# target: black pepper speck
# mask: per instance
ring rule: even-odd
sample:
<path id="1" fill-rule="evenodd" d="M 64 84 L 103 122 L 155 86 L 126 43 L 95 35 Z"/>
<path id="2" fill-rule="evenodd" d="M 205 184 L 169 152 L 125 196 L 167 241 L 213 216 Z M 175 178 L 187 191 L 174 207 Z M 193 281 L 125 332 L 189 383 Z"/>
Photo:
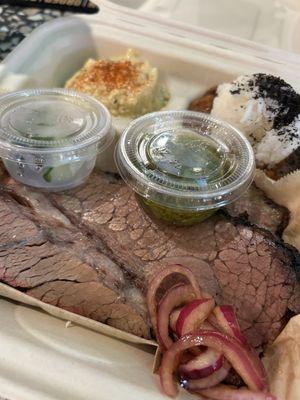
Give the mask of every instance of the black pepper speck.
<path id="1" fill-rule="evenodd" d="M 286 140 L 290 139 L 291 140 L 299 137 L 299 131 L 293 123 L 296 118 L 300 117 L 300 96 L 292 87 L 281 78 L 271 75 L 260 73 L 250 75 L 247 83 L 237 81 L 233 83 L 233 88 L 229 91 L 233 95 L 237 95 L 244 91 L 249 91 L 253 93 L 252 96 L 255 99 L 263 99 L 266 105 L 266 110 L 274 115 L 273 127 L 277 132 L 278 137 L 282 142 L 282 136 L 284 136 Z M 267 99 L 275 101 L 277 106 L 276 106 L 269 101 L 265 101 Z M 270 118 L 268 122 L 273 122 Z"/>

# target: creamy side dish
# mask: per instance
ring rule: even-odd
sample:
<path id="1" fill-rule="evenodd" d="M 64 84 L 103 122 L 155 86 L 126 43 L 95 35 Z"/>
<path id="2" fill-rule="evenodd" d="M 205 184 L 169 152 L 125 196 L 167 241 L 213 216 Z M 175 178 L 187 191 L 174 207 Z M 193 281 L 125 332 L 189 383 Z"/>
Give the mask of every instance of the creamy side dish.
<path id="1" fill-rule="evenodd" d="M 82 69 L 67 81 L 65 87 L 71 89 L 88 94 L 93 96 L 104 104 L 114 116 L 139 116 L 149 112 L 158 110 L 165 106 L 170 97 L 169 91 L 160 79 L 160 75 L 158 69 L 150 65 L 149 62 L 141 60 L 138 53 L 130 48 L 123 57 L 108 59 L 102 59 L 98 60 L 90 59 L 86 62 Z"/>
<path id="2" fill-rule="evenodd" d="M 300 146 L 300 95 L 288 84 L 280 78 L 270 75 L 260 73 L 260 74 L 247 75 L 238 77 L 235 81 L 219 85 L 217 91 L 217 95 L 214 100 L 211 114 L 230 123 L 239 129 L 247 136 L 253 146 L 256 159 L 259 165 L 263 165 L 271 166 L 281 161 L 287 157 Z"/>

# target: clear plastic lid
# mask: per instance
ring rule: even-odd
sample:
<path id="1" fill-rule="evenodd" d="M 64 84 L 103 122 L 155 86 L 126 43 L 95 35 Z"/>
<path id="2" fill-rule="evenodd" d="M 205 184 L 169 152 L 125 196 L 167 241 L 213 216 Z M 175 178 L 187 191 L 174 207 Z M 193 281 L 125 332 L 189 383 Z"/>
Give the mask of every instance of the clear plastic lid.
<path id="1" fill-rule="evenodd" d="M 111 117 L 106 107 L 90 96 L 64 89 L 30 89 L 7 94 L 0 97 L 0 157 L 13 161 L 18 161 L 21 157 L 23 163 L 35 163 L 35 156 L 43 156 L 45 165 L 49 157 L 53 163 L 53 157 L 59 158 L 60 162 L 83 159 L 89 157 L 91 152 L 103 151 L 113 141 L 113 134 L 111 130 Z"/>
<path id="2" fill-rule="evenodd" d="M 159 204 L 174 208 L 203 210 L 217 208 L 235 200 L 246 190 L 252 181 L 255 167 L 254 155 L 251 145 L 241 132 L 230 125 L 205 114 L 188 111 L 163 111 L 149 114 L 133 121 L 124 132 L 119 142 L 116 152 L 116 162 L 120 173 L 124 180 L 136 193 Z"/>

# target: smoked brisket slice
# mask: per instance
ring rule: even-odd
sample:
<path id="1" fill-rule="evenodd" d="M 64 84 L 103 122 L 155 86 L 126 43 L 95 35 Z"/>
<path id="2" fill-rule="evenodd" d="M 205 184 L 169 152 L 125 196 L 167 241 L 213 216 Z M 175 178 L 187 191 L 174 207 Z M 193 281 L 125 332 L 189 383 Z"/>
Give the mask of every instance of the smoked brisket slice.
<path id="1" fill-rule="evenodd" d="M 232 217 L 241 223 L 243 220 L 260 228 L 266 229 L 275 235 L 281 236 L 289 221 L 289 211 L 285 208 L 274 203 L 271 199 L 267 198 L 263 191 L 258 188 L 253 183 L 246 193 L 236 201 L 223 208 L 224 213 Z"/>
<path id="2" fill-rule="evenodd" d="M 13 218 L 20 213 L 35 231 L 33 237 L 43 241 L 42 247 L 47 252 L 37 256 L 37 264 L 31 262 L 35 252 L 28 253 L 28 246 L 21 237 L 12 245 L 12 237 L 0 237 L 2 247 L 11 249 L 9 255 L 5 254 L 6 258 L 1 257 L 0 272 L 1 280 L 45 301 L 121 328 L 147 338 L 148 321 L 145 311 L 144 295 L 149 281 L 158 270 L 171 263 L 181 263 L 192 269 L 202 288 L 214 296 L 219 303 L 231 304 L 235 307 L 243 331 L 253 345 L 260 349 L 275 338 L 292 314 L 300 312 L 299 261 L 299 253 L 294 249 L 285 245 L 273 233 L 281 223 L 280 212 L 269 215 L 273 221 L 269 230 L 256 226 L 253 221 L 259 222 L 264 221 L 273 204 L 263 201 L 263 214 L 253 212 L 251 224 L 245 217 L 243 208 L 232 210 L 233 217 L 222 211 L 201 224 L 191 227 L 175 227 L 151 220 L 140 210 L 131 191 L 118 179 L 110 175 L 93 174 L 84 187 L 62 194 L 43 195 L 7 181 L 3 190 L 11 193 L 2 195 L 8 201 Z M 113 298 L 113 311 L 109 318 L 102 306 L 104 295 L 108 289 Z M 87 257 L 94 253 L 105 261 L 98 262 L 103 272 L 116 271 L 107 281 L 97 269 L 95 261 Z M 45 261 L 59 249 L 60 259 L 50 264 Z M 263 198 L 262 193 L 255 194 L 257 211 Z M 124 329 L 119 322 L 120 317 L 123 322 Z M 27 276 L 24 280 L 23 268 Z M 98 286 L 94 291 L 95 280 Z M 134 302 L 135 296 L 140 301 Z"/>
<path id="3" fill-rule="evenodd" d="M 151 220 L 140 210 L 130 190 L 120 181 L 116 180 L 112 182 L 106 175 L 93 175 L 85 187 L 64 195 L 55 194 L 51 197 L 58 208 L 78 226 L 101 240 L 108 255 L 128 272 L 137 286 L 145 292 L 149 281 L 156 271 L 170 263 L 178 262 L 192 268 L 202 288 L 215 296 L 218 302 L 231 304 L 236 308 L 242 328 L 251 343 L 257 347 L 262 346 L 275 338 L 285 324 L 289 315 L 300 312 L 300 290 L 296 275 L 299 270 L 299 253 L 294 249 L 286 246 L 269 231 L 257 227 L 237 218 L 225 217 L 220 213 L 196 226 L 179 228 Z"/>
<path id="4" fill-rule="evenodd" d="M 189 105 L 188 109 L 192 111 L 196 111 L 206 113 L 210 113 L 212 109 L 214 100 L 217 95 L 217 86 L 213 87 L 207 91 L 201 96 L 200 96 L 192 101 Z"/>
<path id="5" fill-rule="evenodd" d="M 29 295 L 48 303 L 78 314 L 103 322 L 125 331 L 144 337 L 149 338 L 149 328 L 141 294 L 138 289 L 131 285 L 126 278 L 122 270 L 98 250 L 96 245 L 85 237 L 74 227 L 68 225 L 68 228 L 57 225 L 55 220 L 53 226 L 43 224 L 42 218 L 38 222 L 38 216 L 31 215 L 28 210 L 18 204 L 3 192 L 0 196 L 0 281 L 12 286 Z"/>

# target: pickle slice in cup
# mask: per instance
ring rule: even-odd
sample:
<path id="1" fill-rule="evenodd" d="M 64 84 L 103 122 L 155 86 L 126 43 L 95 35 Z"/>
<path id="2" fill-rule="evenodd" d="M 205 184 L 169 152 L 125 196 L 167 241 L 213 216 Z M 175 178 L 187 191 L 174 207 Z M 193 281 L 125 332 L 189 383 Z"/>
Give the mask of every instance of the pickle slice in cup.
<path id="1" fill-rule="evenodd" d="M 92 97 L 65 89 L 28 89 L 0 96 L 0 155 L 9 174 L 16 180 L 27 185 L 44 190 L 54 191 L 70 189 L 83 183 L 88 177 L 94 167 L 98 154 L 105 151 L 114 142 L 115 133 L 111 126 L 111 117 L 105 106 Z"/>

